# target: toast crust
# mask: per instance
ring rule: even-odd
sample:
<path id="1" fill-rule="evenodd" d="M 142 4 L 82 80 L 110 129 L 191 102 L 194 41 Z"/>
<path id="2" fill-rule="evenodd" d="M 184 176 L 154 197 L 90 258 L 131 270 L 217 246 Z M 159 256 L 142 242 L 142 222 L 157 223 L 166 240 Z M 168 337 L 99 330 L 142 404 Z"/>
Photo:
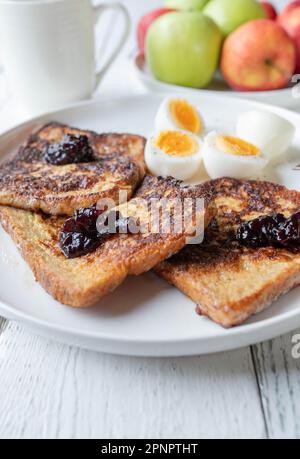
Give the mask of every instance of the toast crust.
<path id="1" fill-rule="evenodd" d="M 1 206 L 0 211 L 0 220 L 4 228 L 11 236 L 19 248 L 23 257 L 29 264 L 36 278 L 49 294 L 61 303 L 76 307 L 84 308 L 94 305 L 123 282 L 128 275 L 138 275 L 151 269 L 162 260 L 171 256 L 183 248 L 191 228 L 184 225 L 182 233 L 166 234 L 148 232 L 135 234 L 115 235 L 105 242 L 94 253 L 72 260 L 66 259 L 60 250 L 58 244 L 59 233 L 65 219 Z M 167 197 L 182 199 L 187 196 L 199 197 L 204 199 L 204 208 L 201 215 L 207 226 L 213 215 L 213 211 L 211 188 L 207 185 L 203 185 L 192 191 L 183 188 L 177 180 L 146 177 L 135 198 L 119 207 L 122 215 L 132 216 L 146 222 L 149 216 L 141 206 L 141 201 L 148 203 L 153 196 L 160 198 Z"/>
<path id="2" fill-rule="evenodd" d="M 242 246 L 234 240 L 234 235 L 237 228 L 243 221 L 247 221 L 262 215 L 268 215 L 281 212 L 288 216 L 300 209 L 300 193 L 291 191 L 284 187 L 267 182 L 249 181 L 245 182 L 232 179 L 222 179 L 211 182 L 215 192 L 216 215 L 207 229 L 203 245 L 187 247 L 174 257 L 159 264 L 155 269 L 156 273 L 175 286 L 197 303 L 197 312 L 210 318 L 225 327 L 240 325 L 251 316 L 260 312 L 268 307 L 279 297 L 300 284 L 300 254 L 294 254 L 284 249 L 270 248 L 251 249 Z"/>
<path id="3" fill-rule="evenodd" d="M 145 139 L 141 137 L 128 134 L 111 134 L 99 135 L 91 131 L 80 130 L 56 123 L 49 123 L 30 136 L 29 140 L 18 152 L 15 158 L 4 164 L 0 168 L 0 204 L 33 211 L 41 211 L 53 215 L 72 215 L 75 210 L 82 207 L 87 207 L 103 198 L 110 198 L 119 204 L 119 190 L 125 191 L 129 200 L 146 173 L 143 158 Z M 52 143 L 59 143 L 66 133 L 86 135 L 89 139 L 94 155 L 98 159 L 95 162 L 57 166 L 49 165 L 44 159 L 44 151 Z"/>

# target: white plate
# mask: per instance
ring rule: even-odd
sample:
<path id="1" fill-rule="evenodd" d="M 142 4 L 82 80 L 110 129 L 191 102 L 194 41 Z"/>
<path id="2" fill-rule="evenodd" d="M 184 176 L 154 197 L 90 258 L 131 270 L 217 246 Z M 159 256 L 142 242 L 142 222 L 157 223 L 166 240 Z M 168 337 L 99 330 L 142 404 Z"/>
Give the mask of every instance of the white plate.
<path id="1" fill-rule="evenodd" d="M 259 102 L 281 107 L 286 108 L 295 108 L 300 106 L 300 99 L 299 82 L 295 90 L 291 87 L 279 90 L 255 92 L 241 92 L 232 90 L 221 77 L 217 75 L 211 84 L 206 89 L 196 89 L 183 87 L 161 82 L 154 77 L 148 67 L 145 63 L 144 59 L 138 56 L 131 61 L 138 79 L 148 90 L 158 92 L 180 92 L 192 96 L 190 97 L 205 95 L 214 95 L 229 96 L 237 98 L 245 98 Z"/>
<path id="2" fill-rule="evenodd" d="M 152 274 L 129 279 L 113 294 L 105 299 L 95 308 L 88 310 L 73 310 L 54 301 L 34 280 L 32 273 L 20 256 L 15 245 L 1 228 L 0 235 L 0 315 L 22 322 L 39 334 L 49 336 L 62 341 L 87 348 L 113 353 L 146 356 L 173 356 L 209 353 L 236 348 L 271 338 L 292 330 L 300 325 L 299 288 L 282 298 L 267 311 L 251 319 L 246 325 L 230 330 L 225 330 L 207 319 L 195 315 L 195 304 L 178 291 Z M 155 94 L 125 98 L 111 101 L 100 101 L 83 103 L 40 118 L 17 128 L 1 137 L 1 157 L 6 157 L 25 139 L 31 129 L 38 123 L 55 120 L 83 128 L 87 128 L 99 131 L 111 131 L 130 132 L 146 135 L 152 130 L 155 113 L 163 97 Z M 230 100 L 215 96 L 200 96 L 193 101 L 200 107 L 209 128 L 218 128 L 233 131 L 236 116 L 243 111 L 262 106 L 254 102 L 236 99 Z M 277 181 L 291 187 L 300 189 L 300 171 L 293 171 L 293 166 L 298 162 L 295 157 L 291 163 L 280 166 L 276 172 Z M 281 114 L 300 126 L 300 115 L 282 109 L 270 107 L 275 112 Z M 291 153 L 297 156 L 300 164 L 300 127 Z"/>

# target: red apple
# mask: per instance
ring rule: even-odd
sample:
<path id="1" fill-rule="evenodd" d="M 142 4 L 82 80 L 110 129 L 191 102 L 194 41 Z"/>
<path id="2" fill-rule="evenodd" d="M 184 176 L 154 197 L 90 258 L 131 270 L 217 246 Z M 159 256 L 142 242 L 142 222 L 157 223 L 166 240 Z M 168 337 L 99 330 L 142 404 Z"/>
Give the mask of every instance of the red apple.
<path id="1" fill-rule="evenodd" d="M 300 1 L 295 1 L 290 4 L 286 6 L 282 13 L 278 17 L 278 22 L 285 30 L 294 41 L 296 46 L 297 52 L 297 61 L 296 72 L 299 73 L 300 71 Z"/>
<path id="2" fill-rule="evenodd" d="M 267 16 L 266 17 L 272 20 L 275 20 L 277 17 L 277 13 L 275 8 L 271 3 L 264 1 L 262 1 L 260 2 L 265 10 Z"/>
<path id="3" fill-rule="evenodd" d="M 145 55 L 145 42 L 147 33 L 149 28 L 154 21 L 159 17 L 165 14 L 176 11 L 175 9 L 167 8 L 160 8 L 146 14 L 139 20 L 137 30 L 137 36 L 139 52 L 140 55 L 143 56 Z"/>
<path id="4" fill-rule="evenodd" d="M 284 9 L 283 9 L 281 14 L 284 14 L 293 9 L 298 7 L 299 5 L 300 7 L 300 0 L 294 0 L 284 7 Z"/>
<path id="5" fill-rule="evenodd" d="M 256 91 L 273 90 L 285 87 L 294 72 L 296 63 L 296 51 L 295 46 L 292 40 L 284 30 L 274 21 L 267 19 L 262 19 L 249 22 L 243 25 L 234 32 L 225 40 L 221 60 L 221 69 L 225 79 L 231 87 L 237 90 L 248 91 Z"/>

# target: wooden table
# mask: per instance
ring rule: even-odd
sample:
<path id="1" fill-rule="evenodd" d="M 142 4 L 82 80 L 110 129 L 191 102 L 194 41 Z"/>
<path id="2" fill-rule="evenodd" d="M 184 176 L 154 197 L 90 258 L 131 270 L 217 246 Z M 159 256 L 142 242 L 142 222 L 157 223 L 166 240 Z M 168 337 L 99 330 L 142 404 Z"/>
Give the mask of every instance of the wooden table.
<path id="1" fill-rule="evenodd" d="M 219 355 L 174 359 L 147 359 L 119 357 L 99 354 L 72 347 L 34 336 L 20 325 L 0 318 L 0 438 L 102 438 L 106 439 L 129 438 L 185 439 L 208 438 L 300 438 L 300 360 L 292 357 L 292 337 L 296 332 L 263 344 Z M 132 74 L 127 62 L 127 57 L 133 46 L 132 40 L 122 56 L 106 78 L 98 93 L 108 95 L 142 91 Z M 13 103 L 9 102 L 0 113 L 1 131 L 23 118 Z M 151 2 L 139 0 L 124 0 L 135 19 L 141 12 L 162 3 L 156 0 Z"/>

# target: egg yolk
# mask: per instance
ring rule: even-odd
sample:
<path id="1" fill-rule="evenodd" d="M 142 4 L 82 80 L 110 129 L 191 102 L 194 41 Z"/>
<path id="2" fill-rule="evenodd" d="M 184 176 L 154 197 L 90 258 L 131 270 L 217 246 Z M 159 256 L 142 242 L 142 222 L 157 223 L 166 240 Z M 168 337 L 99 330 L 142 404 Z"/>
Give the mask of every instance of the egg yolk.
<path id="1" fill-rule="evenodd" d="M 164 131 L 159 134 L 156 140 L 156 146 L 161 150 L 168 155 L 175 157 L 184 157 L 191 156 L 197 153 L 199 146 L 196 140 L 187 134 L 177 131 Z"/>
<path id="2" fill-rule="evenodd" d="M 216 145 L 219 150 L 225 153 L 238 156 L 258 156 L 262 153 L 257 147 L 241 139 L 235 137 L 229 136 L 218 136 L 216 139 Z"/>
<path id="3" fill-rule="evenodd" d="M 186 130 L 195 134 L 199 134 L 202 132 L 203 128 L 201 120 L 195 108 L 191 105 L 185 100 L 174 100 L 170 102 L 170 111 L 173 119 L 179 128 Z"/>

